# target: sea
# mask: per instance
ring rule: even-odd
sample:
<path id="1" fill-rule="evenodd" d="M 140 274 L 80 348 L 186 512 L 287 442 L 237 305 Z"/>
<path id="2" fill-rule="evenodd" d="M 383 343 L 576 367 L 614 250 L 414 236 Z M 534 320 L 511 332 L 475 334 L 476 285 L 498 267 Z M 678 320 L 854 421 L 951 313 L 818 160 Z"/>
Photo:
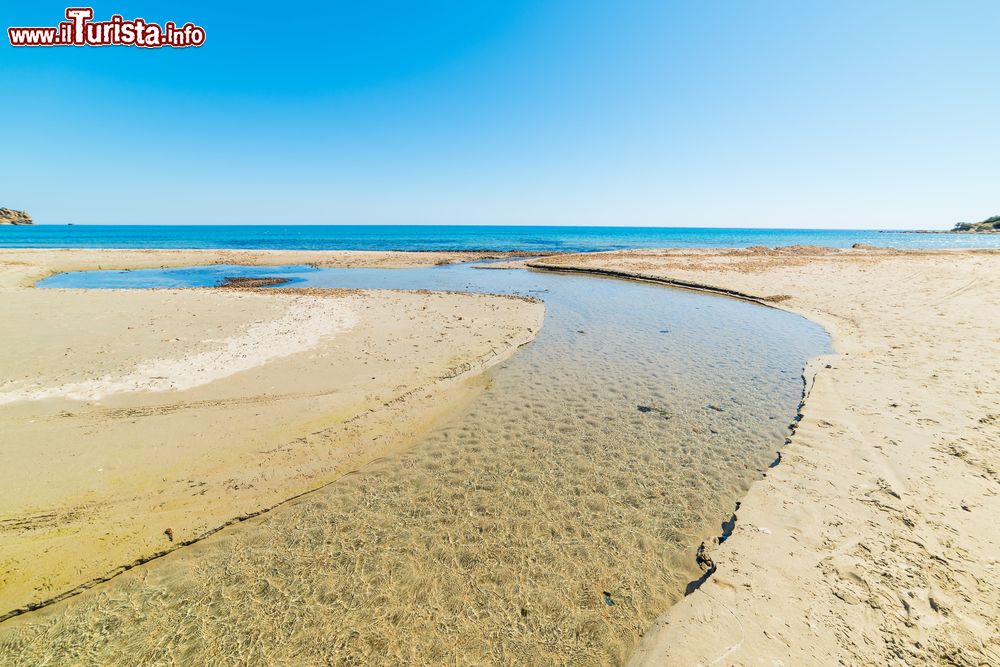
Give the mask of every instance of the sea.
<path id="1" fill-rule="evenodd" d="M 954 234 L 867 230 L 817 230 L 659 227 L 493 226 L 432 226 L 410 225 L 388 226 L 331 225 L 54 225 L 9 226 L 0 226 L 0 248 L 95 248 L 237 249 L 366 250 L 476 250 L 542 252 L 583 252 L 662 247 L 731 247 L 809 245 L 836 247 L 849 247 L 856 243 L 895 248 L 1000 248 L 1000 234 Z"/>

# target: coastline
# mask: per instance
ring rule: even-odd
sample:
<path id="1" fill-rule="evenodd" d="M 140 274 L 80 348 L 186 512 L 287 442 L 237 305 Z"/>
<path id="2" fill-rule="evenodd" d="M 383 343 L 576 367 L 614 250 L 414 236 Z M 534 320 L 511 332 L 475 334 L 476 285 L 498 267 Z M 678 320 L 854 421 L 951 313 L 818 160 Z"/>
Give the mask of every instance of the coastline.
<path id="1" fill-rule="evenodd" d="M 507 259 L 538 255 L 533 253 L 494 251 L 417 251 L 257 250 L 54 248 L 0 248 L 0 287 L 33 287 L 37 282 L 57 273 L 96 270 L 131 270 L 153 268 L 172 268 L 224 264 L 258 266 L 306 265 L 328 268 L 411 268 L 492 259 Z"/>
<path id="2" fill-rule="evenodd" d="M 329 483 L 409 444 L 476 394 L 483 384 L 477 377 L 530 341 L 541 327 L 544 305 L 535 300 L 482 294 L 300 289 L 85 290 L 43 289 L 16 286 L 73 267 L 124 268 L 96 251 L 0 252 L 0 303 L 9 316 L 2 326 L 6 349 L 0 358 L 6 376 L 0 390 L 17 398 L 0 405 L 0 433 L 7 444 L 0 521 L 0 618 L 7 618 L 64 598 L 125 571 Z M 465 255 L 390 253 L 311 253 L 309 261 L 356 265 L 368 261 L 382 265 L 431 265 Z M 122 262 L 128 268 L 166 261 L 176 265 L 199 265 L 210 255 L 223 262 L 233 261 L 231 253 L 128 253 Z M 268 252 L 263 261 L 286 264 L 288 255 Z"/>
<path id="3" fill-rule="evenodd" d="M 901 230 L 893 233 L 918 234 L 949 234 L 980 235 L 990 235 L 1000 233 L 1000 230 Z M 881 232 L 885 234 L 890 232 Z"/>
<path id="4" fill-rule="evenodd" d="M 903 251 L 867 248 L 854 250 L 793 248 L 789 249 L 624 251 L 535 260 L 531 267 L 605 272 L 752 297 L 817 321 L 831 333 L 838 355 L 812 360 L 805 375 L 813 378 L 797 429 L 782 450 L 781 462 L 752 487 L 741 503 L 732 535 L 722 544 L 709 544 L 708 556 L 715 569 L 696 590 L 670 609 L 648 630 L 629 664 L 897 664 L 982 663 L 1000 660 L 998 640 L 988 632 L 1000 622 L 995 602 L 997 534 L 990 521 L 1000 508 L 995 489 L 998 454 L 988 441 L 1000 422 L 991 397 L 998 395 L 996 360 L 983 356 L 1000 321 L 1000 303 L 985 278 L 1000 273 L 1000 254 L 995 251 Z"/>

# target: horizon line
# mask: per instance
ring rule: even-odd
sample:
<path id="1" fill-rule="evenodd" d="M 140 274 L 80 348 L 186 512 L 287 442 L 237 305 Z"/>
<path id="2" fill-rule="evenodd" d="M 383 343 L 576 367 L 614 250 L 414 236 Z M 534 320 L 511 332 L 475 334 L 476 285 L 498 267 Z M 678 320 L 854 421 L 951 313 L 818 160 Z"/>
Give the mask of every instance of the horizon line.
<path id="1" fill-rule="evenodd" d="M 628 229 L 742 231 L 848 232 L 950 232 L 952 228 L 899 228 L 877 227 L 838 228 L 816 227 L 747 227 L 723 226 L 644 225 L 544 224 L 475 224 L 453 223 L 263 223 L 256 222 L 224 223 L 78 223 L 56 222 L 35 222 L 28 225 L 4 225 L 0 227 L 61 227 L 68 226 L 91 227 L 161 227 L 165 228 L 232 227 L 360 227 L 383 228 L 427 227 L 454 228 L 508 228 L 531 229 L 561 228 L 594 229 Z"/>

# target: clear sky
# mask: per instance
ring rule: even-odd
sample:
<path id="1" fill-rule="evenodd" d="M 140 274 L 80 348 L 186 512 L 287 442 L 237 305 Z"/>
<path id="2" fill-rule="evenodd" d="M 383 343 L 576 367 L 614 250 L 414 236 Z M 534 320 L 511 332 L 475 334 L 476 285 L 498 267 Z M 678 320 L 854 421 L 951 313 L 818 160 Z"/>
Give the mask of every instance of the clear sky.
<path id="1" fill-rule="evenodd" d="M 498 0 L 239 3 L 106 1 L 94 5 L 97 20 L 117 13 L 158 23 L 191 21 L 206 28 L 207 43 L 199 49 L 76 48 L 12 49 L 5 34 L 7 26 L 57 25 L 67 5 L 46 0 L 3 0 L 0 54 L 0 206 L 29 210 L 40 223 L 548 224 L 840 228 L 942 228 L 1000 212 L 1000 2 L 907 0 L 551 1 Z"/>

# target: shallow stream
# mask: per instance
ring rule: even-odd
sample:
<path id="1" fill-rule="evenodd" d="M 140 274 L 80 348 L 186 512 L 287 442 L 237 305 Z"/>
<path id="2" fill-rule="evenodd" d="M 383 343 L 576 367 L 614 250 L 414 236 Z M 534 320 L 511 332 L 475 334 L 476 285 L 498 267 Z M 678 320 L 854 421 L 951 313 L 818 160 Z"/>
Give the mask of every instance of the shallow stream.
<path id="1" fill-rule="evenodd" d="M 530 295 L 546 302 L 545 326 L 534 341 L 488 374 L 488 388 L 415 447 L 277 510 L 125 574 L 1 635 L 0 648 L 25 662 L 48 655 L 63 661 L 125 664 L 609 664 L 624 663 L 645 628 L 700 575 L 693 558 L 698 543 L 719 531 L 750 484 L 762 475 L 786 437 L 802 392 L 801 368 L 809 357 L 829 351 L 829 338 L 819 326 L 786 312 L 728 298 L 640 283 L 587 276 L 457 265 L 418 269 L 314 269 L 306 267 L 227 267 L 63 274 L 44 280 L 41 287 L 182 287 L 216 285 L 225 277 L 283 276 L 303 287 L 467 290 Z"/>

